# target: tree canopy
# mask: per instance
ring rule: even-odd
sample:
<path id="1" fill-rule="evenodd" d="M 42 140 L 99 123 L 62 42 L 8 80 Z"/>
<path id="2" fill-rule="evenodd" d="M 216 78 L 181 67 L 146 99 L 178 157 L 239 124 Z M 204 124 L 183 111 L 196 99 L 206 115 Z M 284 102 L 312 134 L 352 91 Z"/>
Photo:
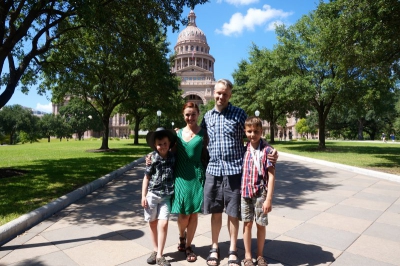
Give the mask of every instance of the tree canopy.
<path id="1" fill-rule="evenodd" d="M 174 1 L 164 0 L 149 0 L 141 1 L 119 0 L 38 0 L 34 1 L 18 0 L 9 0 L 0 2 L 0 29 L 1 33 L 0 58 L 0 84 L 1 88 L 0 101 L 0 108 L 6 105 L 13 95 L 16 87 L 21 83 L 22 92 L 27 93 L 30 87 L 38 82 L 39 76 L 44 62 L 41 56 L 55 49 L 59 49 L 64 43 L 59 39 L 66 34 L 80 29 L 89 25 L 96 25 L 100 27 L 110 21 L 115 30 L 128 25 L 121 24 L 122 20 L 129 21 L 135 20 L 139 29 L 148 30 L 156 24 L 149 23 L 151 19 L 163 27 L 171 26 L 174 30 L 178 29 L 180 21 L 185 26 L 187 19 L 181 16 L 184 6 L 193 6 L 207 2 L 207 0 L 178 0 Z M 111 19 L 115 17 L 122 18 L 118 21 Z M 44 93 L 39 88 L 39 93 Z M 142 36 L 138 35 L 138 41 Z"/>

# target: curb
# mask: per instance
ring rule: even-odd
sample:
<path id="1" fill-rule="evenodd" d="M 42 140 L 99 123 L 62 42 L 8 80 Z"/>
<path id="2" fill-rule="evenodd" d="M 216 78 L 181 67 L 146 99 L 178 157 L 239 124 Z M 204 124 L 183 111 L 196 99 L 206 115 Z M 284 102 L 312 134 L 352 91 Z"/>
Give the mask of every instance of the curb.
<path id="1" fill-rule="evenodd" d="M 399 182 L 400 184 L 400 176 L 398 175 L 385 173 L 377 171 L 351 166 L 337 163 L 330 162 L 322 160 L 310 158 L 292 154 L 281 152 L 279 150 L 279 154 L 281 154 L 285 156 L 297 159 L 300 161 L 304 161 L 316 163 L 318 164 L 340 169 L 365 175 L 382 179 L 385 179 L 390 181 Z"/>
<path id="2" fill-rule="evenodd" d="M 137 165 L 144 162 L 145 157 L 143 157 L 128 164 L 124 166 L 81 187 L 45 205 L 19 217 L 1 226 L 0 227 L 0 246 L 1 246 L 25 231 L 34 226 L 78 200 L 82 198 L 116 178 L 120 176 Z"/>

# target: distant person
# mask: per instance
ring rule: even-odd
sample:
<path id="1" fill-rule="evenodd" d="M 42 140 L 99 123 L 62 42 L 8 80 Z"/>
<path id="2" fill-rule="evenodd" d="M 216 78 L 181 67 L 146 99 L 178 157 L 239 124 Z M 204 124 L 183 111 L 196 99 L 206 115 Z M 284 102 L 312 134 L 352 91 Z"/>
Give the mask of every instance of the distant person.
<path id="1" fill-rule="evenodd" d="M 163 252 L 166 240 L 168 227 L 168 222 L 171 209 L 171 198 L 174 192 L 174 178 L 175 156 L 170 150 L 176 140 L 176 135 L 175 131 L 165 129 L 161 127 L 153 131 L 148 133 L 146 137 L 147 144 L 154 150 L 151 154 L 151 164 L 146 167 L 145 175 L 143 180 L 142 189 L 142 195 L 141 204 L 144 209 L 144 213 L 145 221 L 149 222 L 151 241 L 153 245 L 153 251 L 147 261 L 148 264 L 155 264 L 163 266 L 170 266 L 170 264 L 163 255 Z"/>
<path id="2" fill-rule="evenodd" d="M 282 131 L 279 131 L 279 141 L 282 141 L 283 135 Z"/>
<path id="3" fill-rule="evenodd" d="M 391 142 L 395 142 L 395 136 L 393 132 L 390 136 L 390 139 L 393 141 Z"/>
<path id="4" fill-rule="evenodd" d="M 386 137 L 385 133 L 382 133 L 382 137 L 381 137 L 383 142 L 386 142 Z"/>
<path id="5" fill-rule="evenodd" d="M 244 126 L 247 116 L 243 109 L 232 105 L 229 101 L 232 95 L 233 84 L 227 79 L 219 79 L 215 85 L 214 94 L 215 106 L 205 114 L 202 122 L 201 127 L 207 130 L 209 141 L 208 149 L 210 156 L 210 160 L 206 172 L 206 177 L 204 189 L 204 214 L 211 214 L 211 231 L 212 245 L 205 263 L 210 266 L 219 265 L 220 259 L 220 255 L 218 239 L 222 224 L 222 214 L 224 211 L 228 216 L 228 231 L 230 236 L 230 240 L 228 256 L 228 266 L 241 265 L 237 252 L 237 241 L 239 225 L 241 196 L 240 191 L 244 150 L 243 135 L 244 137 Z M 270 157 L 275 161 L 279 157 L 275 151 Z"/>
<path id="6" fill-rule="evenodd" d="M 252 237 L 251 233 L 254 220 L 256 222 L 257 232 L 257 253 L 256 260 L 258 266 L 268 266 L 263 254 L 266 232 L 266 227 L 268 224 L 268 214 L 272 209 L 272 200 L 274 191 L 275 177 L 275 165 L 266 157 L 274 150 L 265 140 L 261 139 L 262 131 L 262 121 L 257 117 L 249 117 L 245 123 L 245 133 L 248 139 L 247 148 L 244 158 L 241 188 L 241 219 L 243 222 L 243 240 L 245 248 L 245 259 L 243 260 L 244 266 L 254 266 L 251 247 Z"/>

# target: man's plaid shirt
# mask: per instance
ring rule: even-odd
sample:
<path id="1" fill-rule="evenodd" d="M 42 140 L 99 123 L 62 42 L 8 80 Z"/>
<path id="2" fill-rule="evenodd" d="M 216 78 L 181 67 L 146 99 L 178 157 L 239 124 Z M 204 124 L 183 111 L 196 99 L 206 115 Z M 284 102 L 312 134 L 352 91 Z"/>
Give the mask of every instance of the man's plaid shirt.
<path id="1" fill-rule="evenodd" d="M 151 155 L 152 164 L 146 167 L 145 175 L 150 176 L 148 191 L 153 193 L 159 196 L 163 196 L 172 195 L 174 192 L 174 175 L 175 157 L 172 152 L 168 152 L 168 155 L 166 159 L 162 158 L 155 150 Z"/>
<path id="2" fill-rule="evenodd" d="M 209 141 L 208 148 L 210 159 L 207 169 L 207 173 L 215 176 L 232 175 L 238 174 L 242 172 L 243 155 L 245 150 L 243 142 L 244 130 L 244 124 L 247 116 L 243 109 L 236 107 L 229 103 L 227 107 L 220 113 L 214 108 L 206 113 L 200 126 L 207 130 Z"/>

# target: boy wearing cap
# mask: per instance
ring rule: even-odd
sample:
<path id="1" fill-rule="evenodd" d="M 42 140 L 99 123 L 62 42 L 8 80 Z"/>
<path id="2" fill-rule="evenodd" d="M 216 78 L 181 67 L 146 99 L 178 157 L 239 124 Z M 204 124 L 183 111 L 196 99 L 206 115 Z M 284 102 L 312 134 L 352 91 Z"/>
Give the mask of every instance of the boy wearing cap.
<path id="1" fill-rule="evenodd" d="M 154 248 L 152 253 L 147 260 L 147 264 L 156 264 L 164 266 L 170 266 L 170 264 L 163 255 L 163 251 L 167 235 L 168 221 L 171 208 L 171 197 L 174 192 L 174 171 L 175 159 L 174 155 L 170 150 L 176 140 L 176 135 L 175 131 L 165 129 L 161 127 L 147 134 L 146 139 L 148 145 L 154 150 L 151 154 L 151 164 L 146 167 L 145 175 L 143 180 L 142 189 L 142 195 L 141 204 L 144 210 L 145 221 L 149 222 L 152 243 Z"/>

